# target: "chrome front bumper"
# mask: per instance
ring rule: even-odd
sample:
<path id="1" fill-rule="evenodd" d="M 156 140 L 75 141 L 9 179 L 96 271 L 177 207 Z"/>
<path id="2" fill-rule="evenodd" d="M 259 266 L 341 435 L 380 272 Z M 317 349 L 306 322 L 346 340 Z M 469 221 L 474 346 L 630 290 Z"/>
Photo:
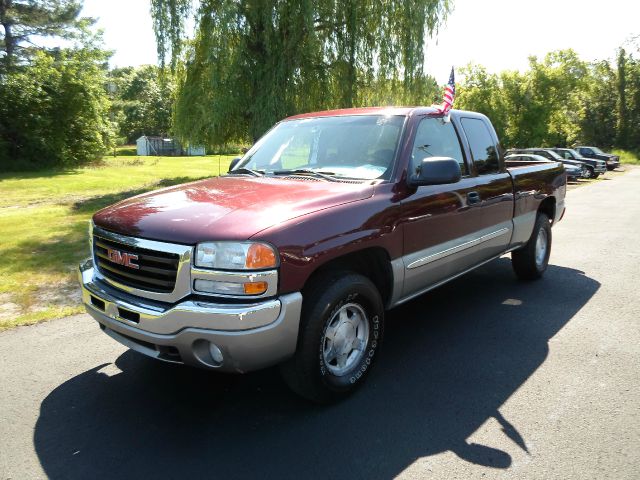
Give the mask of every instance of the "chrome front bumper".
<path id="1" fill-rule="evenodd" d="M 294 353 L 296 348 L 302 301 L 302 295 L 297 292 L 255 303 L 245 304 L 213 303 L 209 301 L 187 300 L 173 304 L 168 304 L 140 298 L 117 289 L 95 277 L 93 263 L 90 258 L 79 266 L 79 273 L 83 302 L 88 313 L 97 321 L 104 332 L 127 347 L 151 357 L 170 362 L 240 373 L 271 366 L 289 358 Z M 216 360 L 214 345 L 222 353 L 222 361 Z"/>

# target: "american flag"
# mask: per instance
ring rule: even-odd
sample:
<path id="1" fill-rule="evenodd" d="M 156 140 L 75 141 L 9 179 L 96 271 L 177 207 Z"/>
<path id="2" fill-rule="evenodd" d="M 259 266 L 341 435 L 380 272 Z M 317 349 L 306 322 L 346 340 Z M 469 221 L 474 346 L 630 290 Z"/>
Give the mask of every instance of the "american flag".
<path id="1" fill-rule="evenodd" d="M 452 107 L 454 102 L 455 96 L 455 84 L 454 69 L 452 66 L 450 77 L 444 91 L 443 102 L 442 104 L 437 106 L 438 110 L 446 115 Z"/>

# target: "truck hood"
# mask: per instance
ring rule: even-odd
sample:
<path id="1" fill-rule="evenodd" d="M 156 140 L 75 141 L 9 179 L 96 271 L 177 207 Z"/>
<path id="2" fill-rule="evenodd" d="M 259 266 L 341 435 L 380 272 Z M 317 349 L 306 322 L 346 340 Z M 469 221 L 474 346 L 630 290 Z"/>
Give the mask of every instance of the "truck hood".
<path id="1" fill-rule="evenodd" d="M 373 185 L 364 183 L 331 182 L 303 177 L 296 179 L 287 178 L 249 177 L 230 176 L 218 177 L 176 186 L 136 196 L 100 210 L 92 217 L 96 226 L 121 234 L 154 240 L 186 244 L 191 244 L 211 240 L 245 240 L 264 229 L 294 218 L 331 207 L 368 198 L 373 195 Z"/>
<path id="2" fill-rule="evenodd" d="M 582 165 L 582 161 L 572 160 L 563 159 L 562 162 L 562 163 L 573 166 L 578 167 L 579 167 Z"/>

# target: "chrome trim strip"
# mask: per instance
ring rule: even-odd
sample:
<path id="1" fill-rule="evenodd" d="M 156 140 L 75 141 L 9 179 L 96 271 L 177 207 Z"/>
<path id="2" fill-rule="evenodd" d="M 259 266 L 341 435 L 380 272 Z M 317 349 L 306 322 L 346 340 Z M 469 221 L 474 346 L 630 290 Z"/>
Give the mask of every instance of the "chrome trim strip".
<path id="1" fill-rule="evenodd" d="M 441 259 L 472 247 L 485 242 L 494 238 L 496 238 L 506 234 L 511 231 L 507 228 L 503 228 L 482 236 L 476 239 L 472 240 L 442 251 L 417 260 L 409 264 L 406 268 L 409 269 L 417 268 L 427 264 Z"/>
<path id="2" fill-rule="evenodd" d="M 191 270 L 191 279 L 193 287 L 193 292 L 203 295 L 219 297 L 240 299 L 273 297 L 277 294 L 278 282 L 278 270 L 235 272 L 210 270 L 194 267 Z M 198 279 L 234 283 L 238 283 L 257 282 L 262 281 L 267 282 L 267 290 L 262 295 L 241 295 L 225 295 L 223 294 L 202 292 L 195 289 L 195 280 Z"/>
<path id="3" fill-rule="evenodd" d="M 465 274 L 479 267 L 496 259 L 509 252 L 514 250 L 515 248 L 511 247 L 504 251 L 499 254 L 481 262 L 465 270 L 445 279 L 440 281 L 421 290 L 417 292 L 411 294 L 399 300 L 390 306 L 389 309 L 394 308 L 423 294 L 440 286 Z"/>

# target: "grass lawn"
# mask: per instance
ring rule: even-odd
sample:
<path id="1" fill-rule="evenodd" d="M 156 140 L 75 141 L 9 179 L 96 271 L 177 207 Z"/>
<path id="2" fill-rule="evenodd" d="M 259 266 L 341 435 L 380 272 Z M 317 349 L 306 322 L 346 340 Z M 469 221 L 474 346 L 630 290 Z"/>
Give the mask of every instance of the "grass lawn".
<path id="1" fill-rule="evenodd" d="M 18 325 L 28 324 L 81 312 L 79 290 L 76 279 L 77 262 L 89 255 L 87 233 L 88 221 L 93 213 L 103 207 L 133 195 L 162 187 L 217 175 L 226 171 L 233 156 L 181 157 L 141 157 L 120 155 L 115 157 L 106 157 L 100 165 L 64 171 L 48 171 L 0 174 L 0 274 L 3 280 L 0 284 L 0 331 Z"/>

